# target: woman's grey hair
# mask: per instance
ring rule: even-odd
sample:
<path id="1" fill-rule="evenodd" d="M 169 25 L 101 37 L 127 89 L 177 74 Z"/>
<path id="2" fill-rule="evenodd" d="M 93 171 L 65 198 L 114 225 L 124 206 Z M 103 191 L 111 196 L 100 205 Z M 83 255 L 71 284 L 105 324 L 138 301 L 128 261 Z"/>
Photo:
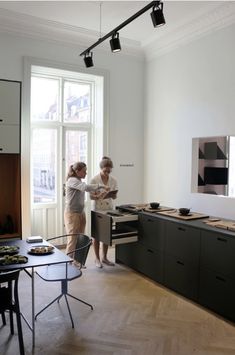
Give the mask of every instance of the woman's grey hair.
<path id="1" fill-rule="evenodd" d="M 111 159 L 109 157 L 105 156 L 104 156 L 100 162 L 100 169 L 107 168 L 107 167 L 112 169 L 113 167 L 113 163 Z"/>

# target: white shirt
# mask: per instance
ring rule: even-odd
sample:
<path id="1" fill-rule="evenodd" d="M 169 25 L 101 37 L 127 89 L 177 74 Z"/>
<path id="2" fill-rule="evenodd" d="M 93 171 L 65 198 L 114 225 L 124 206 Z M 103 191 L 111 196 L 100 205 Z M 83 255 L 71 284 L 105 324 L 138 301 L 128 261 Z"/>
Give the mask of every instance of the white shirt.
<path id="1" fill-rule="evenodd" d="M 92 200 L 92 209 L 97 210 L 112 210 L 113 208 L 113 199 L 111 198 L 107 199 L 104 199 Z M 110 187 L 110 190 L 116 190 L 118 189 L 117 185 L 117 181 L 113 176 L 109 175 L 109 178 L 107 184 L 104 185 Z M 93 184 L 104 184 L 100 173 L 93 178 L 92 179 L 90 183 Z"/>

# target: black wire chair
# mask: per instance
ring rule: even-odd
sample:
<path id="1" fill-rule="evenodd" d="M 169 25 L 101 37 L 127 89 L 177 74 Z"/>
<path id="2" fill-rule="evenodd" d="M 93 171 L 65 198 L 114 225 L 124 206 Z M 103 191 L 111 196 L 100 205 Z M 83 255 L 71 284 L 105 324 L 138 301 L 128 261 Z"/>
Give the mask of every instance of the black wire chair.
<path id="1" fill-rule="evenodd" d="M 36 314 L 35 319 L 45 310 L 49 307 L 55 302 L 59 302 L 64 295 L 72 325 L 72 328 L 74 328 L 74 323 L 67 297 L 68 296 L 88 306 L 93 310 L 93 306 L 90 304 L 72 295 L 68 291 L 68 282 L 81 277 L 82 273 L 81 269 L 85 264 L 92 240 L 87 236 L 83 234 L 72 234 L 73 238 L 77 238 L 76 249 L 67 254 L 72 257 L 71 263 L 65 264 L 48 265 L 48 266 L 38 268 L 37 273 L 39 277 L 45 281 L 52 282 L 61 282 L 61 293 L 47 305 L 41 310 Z M 49 241 L 60 238 L 66 238 L 71 235 L 64 235 L 57 237 L 46 239 Z"/>
<path id="2" fill-rule="evenodd" d="M 6 325 L 5 311 L 9 310 L 10 326 L 10 330 L 12 335 L 14 334 L 14 330 L 13 313 L 17 314 L 16 315 L 17 326 L 20 355 L 25 355 L 24 346 L 23 335 L 22 330 L 21 319 L 19 302 L 18 291 L 18 281 L 20 270 L 16 270 L 14 271 L 0 273 L 0 286 L 4 283 L 4 287 L 0 287 L 0 312 L 2 316 L 3 325 Z"/>

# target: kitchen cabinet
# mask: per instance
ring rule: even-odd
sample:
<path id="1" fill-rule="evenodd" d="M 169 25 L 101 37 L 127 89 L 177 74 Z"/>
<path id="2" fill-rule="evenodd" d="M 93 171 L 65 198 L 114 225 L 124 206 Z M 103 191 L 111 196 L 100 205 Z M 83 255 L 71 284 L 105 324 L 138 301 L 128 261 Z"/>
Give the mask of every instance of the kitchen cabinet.
<path id="1" fill-rule="evenodd" d="M 21 166 L 20 143 L 21 103 L 21 82 L 17 81 L 4 80 L 0 80 L 0 184 L 1 188 L 0 211 L 0 239 L 17 238 L 21 237 Z"/>
<path id="2" fill-rule="evenodd" d="M 111 211 L 91 211 L 91 233 L 92 237 L 108 245 L 112 245 L 128 243 L 136 242 L 138 239 L 138 215 L 131 214 L 127 213 L 123 213 Z"/>
<path id="3" fill-rule="evenodd" d="M 203 305 L 230 319 L 235 320 L 235 305 L 234 301 L 235 293 L 235 260 L 234 256 L 235 250 L 235 239 L 225 234 L 209 231 L 202 231 L 201 250 L 200 284 L 199 287 L 199 302 Z"/>
<path id="4" fill-rule="evenodd" d="M 117 246 L 116 251 L 116 259 L 124 263 L 145 275 L 155 281 L 162 283 L 163 281 L 164 253 L 163 254 L 164 244 L 164 240 L 165 222 L 160 219 L 155 218 L 146 214 L 139 214 L 139 241 L 133 245 L 127 246 L 125 245 Z"/>
<path id="5" fill-rule="evenodd" d="M 117 245 L 116 250 L 116 261 L 123 263 L 153 280 L 158 282 L 180 294 L 229 319 L 235 321 L 235 245 L 235 233 L 230 231 L 216 229 L 203 223 L 203 221 L 180 221 L 170 217 L 165 217 L 158 214 L 152 214 L 145 212 L 139 212 L 138 215 L 139 222 L 138 226 L 139 230 L 139 237 L 137 243 Z"/>
<path id="6" fill-rule="evenodd" d="M 21 82 L 15 81 L 4 80 L 0 80 L 0 154 L 10 154 L 14 153 L 19 154 L 20 152 L 20 127 L 21 105 Z"/>
<path id="7" fill-rule="evenodd" d="M 170 222 L 166 222 L 166 237 L 165 260 L 165 271 L 164 284 L 168 287 L 194 300 L 197 300 L 198 296 L 199 259 L 200 251 L 200 230 L 186 226 L 180 223 Z"/>

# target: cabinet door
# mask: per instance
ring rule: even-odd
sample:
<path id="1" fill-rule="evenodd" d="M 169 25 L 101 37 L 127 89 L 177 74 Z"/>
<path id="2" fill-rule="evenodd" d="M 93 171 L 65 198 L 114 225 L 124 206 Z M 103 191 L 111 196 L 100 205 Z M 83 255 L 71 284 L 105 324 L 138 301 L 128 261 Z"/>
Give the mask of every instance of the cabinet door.
<path id="1" fill-rule="evenodd" d="M 188 260 L 184 260 L 177 257 L 167 255 L 165 258 L 165 271 L 164 284 L 168 287 L 174 290 L 187 297 L 196 301 L 198 297 L 198 268 L 191 264 Z"/>
<path id="2" fill-rule="evenodd" d="M 116 258 L 116 262 L 120 262 L 131 268 L 132 268 L 135 270 L 137 270 L 138 261 L 140 257 L 139 252 L 139 247 L 138 243 L 129 243 L 131 244 L 126 244 L 116 245 L 115 250 Z"/>
<path id="3" fill-rule="evenodd" d="M 137 265 L 137 270 L 153 280 L 159 282 L 159 283 L 163 283 L 163 277 L 164 257 L 164 253 L 150 248 L 148 248 L 143 245 L 139 244 L 139 257 Z"/>
<path id="4" fill-rule="evenodd" d="M 108 245 L 111 245 L 112 227 L 112 219 L 104 214 L 92 211 L 91 212 L 91 236 L 96 239 L 96 240 L 101 241 Z"/>
<path id="5" fill-rule="evenodd" d="M 116 245 L 116 261 L 121 262 L 137 271 L 158 282 L 163 283 L 163 277 L 164 257 L 163 253 L 158 251 L 147 248 L 142 244 L 138 242 L 139 243 L 133 243 L 125 245 Z"/>
<path id="6" fill-rule="evenodd" d="M 173 256 L 177 256 L 186 260 L 189 260 L 192 265 L 198 266 L 199 262 L 200 244 L 200 230 L 192 227 L 189 227 L 179 223 L 167 222 L 166 225 L 166 253 Z"/>
<path id="7" fill-rule="evenodd" d="M 165 221 L 157 218 L 157 217 L 141 214 L 140 213 L 139 220 L 139 241 L 149 248 L 162 251 L 164 248 L 164 241 L 165 225 Z"/>
<path id="8" fill-rule="evenodd" d="M 212 271 L 204 268 L 203 267 L 200 271 L 199 301 L 203 305 L 228 318 L 235 321 L 235 281 L 228 278 Z"/>
<path id="9" fill-rule="evenodd" d="M 5 124 L 19 124 L 20 122 L 20 98 L 21 84 L 18 82 L 4 81 L 0 80 L 0 125 Z"/>
<path id="10" fill-rule="evenodd" d="M 232 238 L 223 234 L 209 231 L 202 231 L 201 261 L 203 265 L 212 270 L 228 276 L 235 279 L 235 239 Z"/>
<path id="11" fill-rule="evenodd" d="M 20 130 L 18 125 L 4 125 L 0 127 L 0 153 L 14 153 L 18 154 L 20 151 L 19 141 L 20 139 Z"/>

